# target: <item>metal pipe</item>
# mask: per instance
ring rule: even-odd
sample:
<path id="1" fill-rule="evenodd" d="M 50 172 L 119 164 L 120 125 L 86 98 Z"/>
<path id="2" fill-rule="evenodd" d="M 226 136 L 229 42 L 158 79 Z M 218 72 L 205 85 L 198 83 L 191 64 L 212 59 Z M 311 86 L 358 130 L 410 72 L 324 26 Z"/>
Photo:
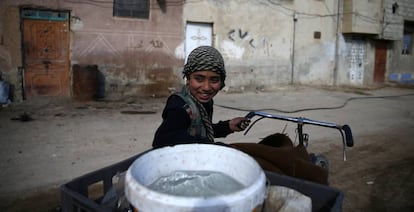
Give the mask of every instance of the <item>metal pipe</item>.
<path id="1" fill-rule="evenodd" d="M 333 85 L 336 86 L 337 84 L 338 67 L 339 53 L 339 38 L 341 30 L 340 28 L 341 26 L 341 9 L 342 1 L 340 0 L 338 0 L 337 11 L 337 25 L 335 46 L 335 56 L 334 60 L 333 79 Z"/>
<path id="2" fill-rule="evenodd" d="M 294 73 L 295 57 L 295 47 L 296 31 L 296 21 L 297 23 L 296 11 L 294 11 L 293 16 L 293 38 L 292 45 L 291 62 L 291 80 L 290 84 L 293 84 L 294 82 Z"/>

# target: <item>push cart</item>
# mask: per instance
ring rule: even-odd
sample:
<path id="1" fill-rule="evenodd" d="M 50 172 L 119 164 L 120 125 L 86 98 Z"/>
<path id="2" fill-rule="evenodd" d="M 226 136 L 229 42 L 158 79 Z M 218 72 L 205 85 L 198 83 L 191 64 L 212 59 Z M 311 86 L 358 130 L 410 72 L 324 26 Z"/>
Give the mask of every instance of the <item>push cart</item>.
<path id="1" fill-rule="evenodd" d="M 61 186 L 61 200 L 63 212 L 93 212 L 91 211 L 101 212 L 120 211 L 105 203 L 103 199 L 107 196 L 108 192 L 112 192 L 116 183 L 116 179 L 120 174 L 125 173 L 130 166 L 136 159 L 150 150 L 149 150 L 117 163 L 86 174 L 76 178 L 66 183 Z M 344 196 L 342 191 L 331 187 L 271 172 L 265 171 L 266 176 L 271 185 L 284 186 L 298 191 L 311 198 L 312 204 L 312 211 L 341 211 Z M 303 124 L 309 124 L 338 129 L 341 133 L 343 139 L 344 149 L 344 160 L 346 160 L 345 150 L 347 145 L 349 147 L 353 146 L 353 141 L 351 129 L 348 125 L 339 125 L 331 123 L 312 120 L 304 118 L 298 118 L 283 116 L 254 111 L 246 116 L 251 119 L 258 115 L 259 119 L 268 118 L 295 122 L 298 123 L 299 142 L 306 142 L 306 136 L 303 132 Z M 256 123 L 252 122 L 251 127 Z M 250 128 L 245 131 L 247 133 Z M 98 189 L 98 194 L 95 193 Z"/>

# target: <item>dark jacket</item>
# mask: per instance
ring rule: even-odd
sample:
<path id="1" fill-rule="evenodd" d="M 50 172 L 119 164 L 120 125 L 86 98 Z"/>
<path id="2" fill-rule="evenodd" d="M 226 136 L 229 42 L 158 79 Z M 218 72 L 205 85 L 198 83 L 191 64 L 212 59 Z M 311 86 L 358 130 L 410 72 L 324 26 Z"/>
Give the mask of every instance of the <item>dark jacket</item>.
<path id="1" fill-rule="evenodd" d="M 178 144 L 197 143 L 213 143 L 207 138 L 197 138 L 192 136 L 188 133 L 188 129 L 191 125 L 191 121 L 190 117 L 184 107 L 186 103 L 181 97 L 175 95 L 171 95 L 168 99 L 165 107 L 162 114 L 163 121 L 157 130 L 155 134 L 152 146 L 156 148 L 164 146 L 170 146 Z M 220 121 L 212 125 L 214 132 L 214 137 L 216 138 L 225 137 L 232 132 L 229 126 L 229 121 Z M 210 117 L 212 117 L 213 111 L 213 104 L 205 104 L 204 106 L 206 110 Z"/>

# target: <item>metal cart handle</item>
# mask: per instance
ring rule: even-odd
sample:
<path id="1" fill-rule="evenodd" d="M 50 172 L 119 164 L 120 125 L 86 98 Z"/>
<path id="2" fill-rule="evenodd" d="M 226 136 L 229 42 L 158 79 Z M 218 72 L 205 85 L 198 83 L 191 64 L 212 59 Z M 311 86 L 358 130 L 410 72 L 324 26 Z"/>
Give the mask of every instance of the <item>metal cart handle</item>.
<path id="1" fill-rule="evenodd" d="M 320 126 L 325 127 L 338 129 L 340 132 L 343 140 L 344 160 L 346 160 L 345 150 L 345 146 L 351 147 L 354 145 L 353 134 L 352 136 L 352 131 L 349 125 L 340 125 L 333 123 L 326 122 L 308 119 L 303 117 L 293 117 L 271 114 L 259 111 L 250 111 L 245 117 L 251 120 L 254 116 L 258 116 L 262 117 L 259 120 L 263 118 L 267 118 L 276 119 L 294 122 L 302 125 L 304 124 L 308 124 Z M 253 122 L 246 131 L 245 134 L 248 132 L 255 122 Z M 256 122 L 258 121 L 257 119 Z"/>

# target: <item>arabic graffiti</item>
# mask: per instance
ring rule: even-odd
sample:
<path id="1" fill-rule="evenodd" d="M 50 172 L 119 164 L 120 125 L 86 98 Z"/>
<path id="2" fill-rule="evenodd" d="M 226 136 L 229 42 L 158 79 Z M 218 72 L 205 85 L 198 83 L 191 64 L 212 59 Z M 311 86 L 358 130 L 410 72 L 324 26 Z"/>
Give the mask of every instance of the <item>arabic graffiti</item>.
<path id="1" fill-rule="evenodd" d="M 244 41 L 248 41 L 249 45 L 253 48 L 259 48 L 260 46 L 260 42 L 255 41 L 255 39 L 250 36 L 249 35 L 249 31 L 245 31 L 241 29 L 231 29 L 227 34 L 228 38 L 234 42 L 235 42 L 238 40 Z M 266 39 L 264 38 L 262 38 L 263 43 L 263 47 L 265 45 L 266 41 Z"/>

